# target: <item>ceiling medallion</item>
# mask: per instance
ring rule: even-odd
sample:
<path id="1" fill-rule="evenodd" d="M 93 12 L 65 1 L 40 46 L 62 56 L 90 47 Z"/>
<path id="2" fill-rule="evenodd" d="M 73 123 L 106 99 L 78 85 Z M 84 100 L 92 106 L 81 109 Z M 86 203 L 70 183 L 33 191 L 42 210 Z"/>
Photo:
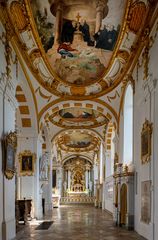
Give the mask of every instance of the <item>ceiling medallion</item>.
<path id="1" fill-rule="evenodd" d="M 107 125 L 109 121 L 109 119 L 101 113 L 99 111 L 91 109 L 78 107 L 70 107 L 72 108 L 68 108 L 60 110 L 56 112 L 49 116 L 49 121 L 56 125 L 60 127 L 68 128 L 93 128 L 101 126 L 105 124 Z"/>
<path id="2" fill-rule="evenodd" d="M 56 140 L 56 143 L 61 150 L 68 152 L 86 152 L 100 148 L 99 147 L 100 142 L 99 140 L 96 136 L 88 131 L 82 130 L 69 130 L 59 136 Z"/>

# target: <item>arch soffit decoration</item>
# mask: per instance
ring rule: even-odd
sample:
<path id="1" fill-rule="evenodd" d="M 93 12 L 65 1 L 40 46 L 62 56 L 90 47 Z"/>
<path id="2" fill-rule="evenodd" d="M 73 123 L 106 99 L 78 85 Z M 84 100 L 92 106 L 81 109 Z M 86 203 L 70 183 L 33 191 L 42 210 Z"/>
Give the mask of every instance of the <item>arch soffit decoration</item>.
<path id="1" fill-rule="evenodd" d="M 32 119 L 30 111 L 30 107 L 28 103 L 27 99 L 23 90 L 21 86 L 19 84 L 16 88 L 16 98 L 18 102 L 18 107 L 21 120 L 21 127 L 24 128 L 31 128 L 32 126 Z"/>
<path id="2" fill-rule="evenodd" d="M 109 123 L 106 136 L 105 146 L 107 151 L 111 151 L 112 137 L 113 131 L 115 131 L 115 128 L 113 123 Z"/>
<path id="3" fill-rule="evenodd" d="M 88 130 L 84 129 L 82 130 L 80 129 L 76 130 L 78 129 L 72 130 L 74 129 L 70 129 L 68 130 L 62 131 L 62 133 L 59 133 L 55 138 L 53 142 L 56 144 L 57 148 L 64 152 L 67 152 L 79 154 L 84 152 L 88 152 L 95 151 L 93 152 L 99 151 L 100 142 L 101 142 L 99 137 L 97 136 L 95 131 Z"/>
<path id="4" fill-rule="evenodd" d="M 92 129 L 87 129 L 81 128 L 78 130 L 91 133 L 95 136 L 101 141 L 103 142 L 104 141 L 102 135 L 97 132 L 96 130 Z M 61 130 L 52 137 L 51 142 L 53 144 L 57 138 L 61 135 L 62 135 L 66 132 L 68 131 L 72 131 L 72 129 L 70 128 L 66 129 L 62 130 L 64 129 Z"/>
<path id="5" fill-rule="evenodd" d="M 60 110 L 64 109 L 75 108 L 80 108 L 92 110 L 96 111 L 104 116 L 106 120 L 105 122 L 101 122 L 97 124 L 94 124 L 94 126 L 81 126 L 78 128 L 90 128 L 88 127 L 95 128 L 103 125 L 107 125 L 110 121 L 114 122 L 117 127 L 118 125 L 118 118 L 117 114 L 113 108 L 109 105 L 103 101 L 99 99 L 95 99 L 93 102 L 91 101 L 85 103 L 81 102 L 75 102 L 77 101 L 70 103 L 69 101 L 61 102 L 61 99 L 58 99 L 50 103 L 43 109 L 41 111 L 39 114 L 39 124 L 46 124 L 48 127 L 50 122 L 50 116 L 54 115 L 52 114 L 57 114 Z M 62 125 L 57 122 L 53 121 L 53 124 L 58 126 L 59 127 L 68 128 L 70 127 Z M 75 127 L 71 126 L 73 128 L 77 128 L 75 125 Z"/>
<path id="6" fill-rule="evenodd" d="M 84 159 L 91 163 L 93 166 L 93 160 L 89 158 L 91 157 L 86 156 L 81 154 L 78 156 L 74 154 L 74 156 L 72 153 L 72 155 L 65 157 L 62 161 L 62 165 L 63 165 L 68 161 L 74 158 L 75 159 L 76 157 L 76 160 L 79 156 L 80 159 Z"/>
<path id="7" fill-rule="evenodd" d="M 37 100 L 35 96 L 33 86 L 29 76 L 25 68 L 21 57 L 18 50 L 17 51 L 17 47 L 14 41 L 11 41 L 14 51 L 15 51 L 18 58 L 18 60 L 22 69 L 23 74 L 25 79 L 26 79 L 27 82 L 29 87 L 28 86 L 27 90 L 31 91 L 32 96 L 35 109 L 36 123 L 38 131 L 39 133 L 39 128 L 38 113 L 38 107 Z M 18 84 L 21 85 L 23 89 L 24 92 L 25 90 L 25 96 L 26 94 L 26 83 L 24 88 L 24 84 L 22 83 Z M 30 105 L 30 108 L 32 108 L 32 104 L 28 104 Z"/>
<path id="8" fill-rule="evenodd" d="M 38 132 L 39 132 L 39 128 L 37 111 L 34 97 L 32 98 L 32 92 L 29 87 L 29 86 L 23 84 L 25 83 L 21 82 L 17 85 L 16 92 L 16 96 L 15 94 L 16 100 L 17 98 L 19 112 L 21 120 L 21 124 L 20 126 L 25 129 L 26 128 L 33 128 Z M 29 97 L 28 92 L 29 91 L 31 95 L 30 95 L 31 97 Z"/>

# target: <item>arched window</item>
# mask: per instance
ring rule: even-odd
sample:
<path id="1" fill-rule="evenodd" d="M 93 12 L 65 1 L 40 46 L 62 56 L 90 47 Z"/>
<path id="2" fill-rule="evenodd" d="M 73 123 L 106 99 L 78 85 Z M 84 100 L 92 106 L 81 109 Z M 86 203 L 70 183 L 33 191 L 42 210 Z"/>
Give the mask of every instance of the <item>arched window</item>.
<path id="1" fill-rule="evenodd" d="M 131 85 L 129 85 L 126 90 L 124 104 L 124 133 L 123 156 L 123 163 L 125 164 L 129 164 L 132 162 L 133 158 L 133 90 Z"/>

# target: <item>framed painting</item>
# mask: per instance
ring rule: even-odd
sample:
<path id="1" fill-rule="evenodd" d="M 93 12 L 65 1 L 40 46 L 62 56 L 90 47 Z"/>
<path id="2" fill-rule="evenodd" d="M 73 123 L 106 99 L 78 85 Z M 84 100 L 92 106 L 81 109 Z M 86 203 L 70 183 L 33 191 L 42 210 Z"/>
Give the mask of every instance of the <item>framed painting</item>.
<path id="1" fill-rule="evenodd" d="M 144 164 L 150 161 L 151 151 L 151 146 L 152 130 L 152 123 L 151 123 L 147 120 L 145 120 L 145 124 L 144 122 L 141 134 L 141 158 L 142 164 Z"/>
<path id="2" fill-rule="evenodd" d="M 25 150 L 25 151 L 19 154 L 20 171 L 20 175 L 23 176 L 32 176 L 34 173 L 34 166 L 36 158 L 36 157 L 35 153 L 33 153 L 30 151 Z"/>
<path id="3" fill-rule="evenodd" d="M 12 179 L 14 175 L 15 171 L 15 156 L 17 145 L 17 139 L 16 132 L 10 132 L 10 133 L 6 135 L 2 141 L 3 161 L 3 167 L 4 175 L 5 175 L 7 179 Z"/>

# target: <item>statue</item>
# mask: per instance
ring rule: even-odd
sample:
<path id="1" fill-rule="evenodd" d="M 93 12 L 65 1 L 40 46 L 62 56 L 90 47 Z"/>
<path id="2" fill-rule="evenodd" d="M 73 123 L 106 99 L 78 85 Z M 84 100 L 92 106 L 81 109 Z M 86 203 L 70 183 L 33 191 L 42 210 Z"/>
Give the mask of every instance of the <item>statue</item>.
<path id="1" fill-rule="evenodd" d="M 48 180 L 48 164 L 49 158 L 48 153 L 44 153 L 41 158 L 40 161 L 40 179 L 41 181 L 45 181 Z"/>
<path id="2" fill-rule="evenodd" d="M 83 174 L 77 172 L 73 177 L 71 186 L 73 187 L 71 187 L 72 191 L 77 192 L 83 192 L 85 189 L 85 182 L 84 175 L 81 175 Z"/>
<path id="3" fill-rule="evenodd" d="M 67 182 L 65 180 L 63 184 L 64 190 L 65 193 L 67 190 Z"/>

